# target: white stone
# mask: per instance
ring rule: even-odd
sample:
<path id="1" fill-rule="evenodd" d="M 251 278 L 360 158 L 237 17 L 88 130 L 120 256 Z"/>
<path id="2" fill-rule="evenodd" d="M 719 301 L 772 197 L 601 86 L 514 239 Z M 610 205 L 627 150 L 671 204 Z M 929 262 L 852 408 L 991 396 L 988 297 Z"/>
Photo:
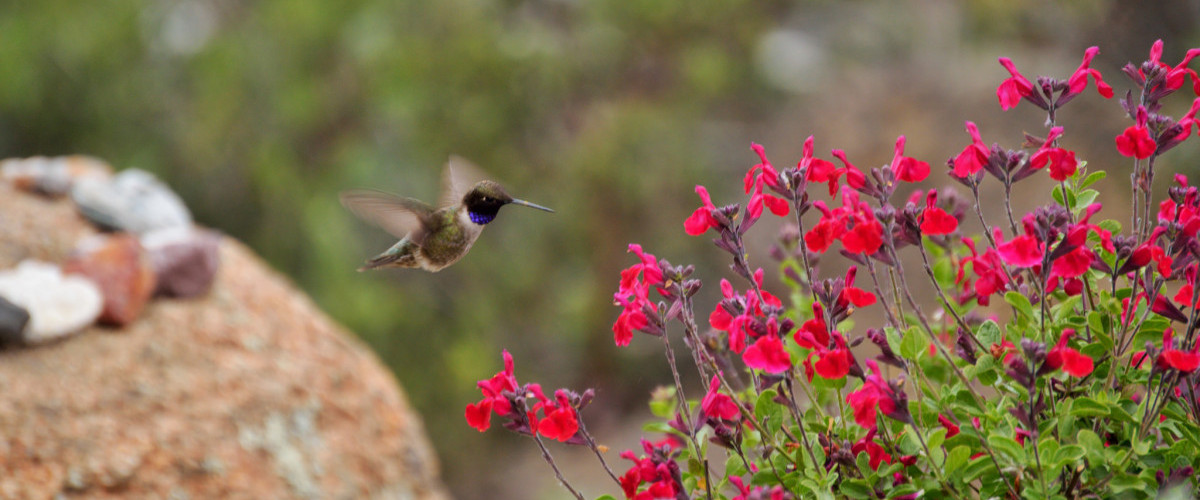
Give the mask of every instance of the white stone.
<path id="1" fill-rule="evenodd" d="M 98 288 L 91 282 L 79 276 L 64 276 L 57 265 L 33 260 L 24 260 L 14 269 L 0 271 L 0 295 L 29 312 L 30 321 L 24 336 L 26 343 L 41 343 L 74 333 L 92 324 L 101 313 L 103 298 Z"/>

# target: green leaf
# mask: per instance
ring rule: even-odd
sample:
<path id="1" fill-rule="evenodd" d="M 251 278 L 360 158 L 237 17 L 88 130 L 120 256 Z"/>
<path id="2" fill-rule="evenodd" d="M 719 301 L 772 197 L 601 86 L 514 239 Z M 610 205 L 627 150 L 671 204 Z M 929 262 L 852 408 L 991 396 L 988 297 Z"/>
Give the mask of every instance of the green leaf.
<path id="1" fill-rule="evenodd" d="M 1000 344 L 1002 340 L 1002 333 L 1000 328 L 995 321 L 989 319 L 983 322 L 979 327 L 976 333 L 976 337 L 985 348 L 989 347 L 994 344 Z"/>
<path id="2" fill-rule="evenodd" d="M 1078 193 L 1076 202 L 1072 203 L 1072 208 L 1077 212 L 1087 207 L 1093 203 L 1099 194 L 1096 190 L 1088 189 Z"/>
<path id="3" fill-rule="evenodd" d="M 1131 489 L 1138 490 L 1145 489 L 1146 483 L 1138 477 L 1129 475 L 1118 475 L 1111 480 L 1109 484 L 1112 493 L 1117 494 Z"/>
<path id="4" fill-rule="evenodd" d="M 995 471 L 995 466 L 990 457 L 984 455 L 969 461 L 968 465 L 965 467 L 963 481 L 968 482 L 973 481 L 984 473 L 990 470 Z"/>
<path id="5" fill-rule="evenodd" d="M 1097 170 L 1099 171 L 1092 172 L 1087 175 L 1079 185 L 1080 189 L 1085 188 L 1106 177 L 1106 171 L 1102 170 Z M 1081 170 L 1082 172 L 1082 165 Z"/>
<path id="6" fill-rule="evenodd" d="M 901 342 L 900 349 L 900 355 L 906 359 L 915 361 L 919 359 L 919 356 L 925 352 L 929 344 L 923 332 L 914 327 L 906 332 Z"/>
<path id="7" fill-rule="evenodd" d="M 606 494 L 596 498 L 595 500 L 616 500 L 615 497 L 614 497 L 610 495 Z"/>
<path id="8" fill-rule="evenodd" d="M 952 476 L 956 470 L 967 464 L 971 453 L 970 447 L 964 445 L 960 445 L 950 450 L 945 461 L 944 469 L 947 476 Z"/>
<path id="9" fill-rule="evenodd" d="M 933 459 L 937 456 L 941 455 L 938 450 L 945 441 L 945 436 L 947 431 L 944 427 L 940 427 L 930 432 L 927 438 L 927 445 L 931 451 L 936 456 L 929 458 Z"/>
<path id="10" fill-rule="evenodd" d="M 897 329 L 890 327 L 885 327 L 885 334 L 889 347 L 893 353 L 900 351 L 901 342 L 901 337 Z"/>
<path id="11" fill-rule="evenodd" d="M 839 493 L 851 498 L 862 498 L 864 499 L 873 497 L 873 490 L 868 486 L 866 482 L 860 479 L 854 479 L 850 480 L 844 481 L 839 485 Z"/>
<path id="12" fill-rule="evenodd" d="M 1066 465 L 1072 464 L 1079 461 L 1086 453 L 1085 449 L 1079 445 L 1072 444 L 1063 446 L 1056 451 L 1053 462 L 1056 464 L 1054 468 L 1056 469 Z"/>
<path id="13" fill-rule="evenodd" d="M 1074 400 L 1069 414 L 1073 416 L 1082 417 L 1102 417 L 1110 415 L 1109 406 L 1087 397 L 1081 397 Z"/>
<path id="14" fill-rule="evenodd" d="M 996 451 L 1010 457 L 1017 463 L 1023 463 L 1026 459 L 1026 455 L 1021 445 L 1016 442 L 1014 438 L 999 434 L 990 434 L 987 439 L 990 446 Z"/>
<path id="15" fill-rule="evenodd" d="M 1035 314 L 1031 303 L 1026 296 L 1016 291 L 1010 291 L 1005 293 L 1005 301 L 1012 305 L 1016 311 L 1030 319 L 1035 319 Z"/>
<path id="16" fill-rule="evenodd" d="M 754 410 L 756 420 L 761 421 L 775 413 L 782 412 L 782 408 L 774 400 L 778 393 L 773 389 L 766 389 L 760 394 L 755 403 Z"/>

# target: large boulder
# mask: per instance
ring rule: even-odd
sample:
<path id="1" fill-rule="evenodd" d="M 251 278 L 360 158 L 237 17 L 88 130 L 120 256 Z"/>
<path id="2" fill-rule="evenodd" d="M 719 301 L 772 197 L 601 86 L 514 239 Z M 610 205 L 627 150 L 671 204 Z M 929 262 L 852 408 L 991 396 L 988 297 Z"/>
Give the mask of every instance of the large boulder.
<path id="1" fill-rule="evenodd" d="M 232 238 L 221 239 L 220 266 L 213 288 L 206 295 L 186 300 L 158 299 L 151 302 L 137 320 L 121 328 L 93 327 L 59 342 L 32 347 L 12 347 L 0 352 L 0 498 L 52 498 L 56 496 L 98 498 L 446 498 L 436 462 L 419 420 L 392 376 L 362 343 L 322 313 L 307 297 Z M 26 258 L 62 264 L 81 239 L 97 232 L 65 197 L 55 200 L 17 190 L 0 181 L 0 270 L 13 267 Z"/>

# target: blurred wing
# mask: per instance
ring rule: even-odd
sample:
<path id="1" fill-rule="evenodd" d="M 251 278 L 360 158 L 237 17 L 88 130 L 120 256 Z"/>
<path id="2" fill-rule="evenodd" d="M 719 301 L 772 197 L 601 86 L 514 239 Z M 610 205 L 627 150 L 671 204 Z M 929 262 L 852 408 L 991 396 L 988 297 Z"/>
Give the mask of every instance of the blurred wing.
<path id="1" fill-rule="evenodd" d="M 442 176 L 442 195 L 438 206 L 454 206 L 460 204 L 467 192 L 479 182 L 487 178 L 480 168 L 469 161 L 456 155 L 451 155 L 444 169 Z"/>
<path id="2" fill-rule="evenodd" d="M 409 236 L 419 244 L 424 235 L 425 229 L 431 222 L 434 209 L 421 201 L 410 198 L 401 197 L 377 190 L 358 189 L 340 192 L 339 198 L 343 206 L 360 218 L 377 226 L 399 238 Z"/>

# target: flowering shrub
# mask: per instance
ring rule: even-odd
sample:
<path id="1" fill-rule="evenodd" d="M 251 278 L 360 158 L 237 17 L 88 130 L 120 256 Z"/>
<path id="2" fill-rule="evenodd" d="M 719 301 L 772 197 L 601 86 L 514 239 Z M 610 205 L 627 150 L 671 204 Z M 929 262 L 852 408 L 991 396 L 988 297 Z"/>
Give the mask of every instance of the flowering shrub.
<path id="1" fill-rule="evenodd" d="M 507 428 L 535 438 L 550 466 L 555 466 L 542 438 L 590 446 L 625 498 L 723 498 L 727 499 L 979 497 L 1143 497 L 1194 485 L 1193 471 L 1200 459 L 1200 355 L 1197 276 L 1200 259 L 1200 190 L 1176 174 L 1163 199 L 1151 192 L 1159 157 L 1191 136 L 1200 98 L 1179 120 L 1165 114 L 1161 102 L 1191 79 L 1193 93 L 1200 96 L 1200 79 L 1187 65 L 1199 48 L 1174 67 L 1161 61 L 1161 40 L 1144 63 L 1123 68 L 1135 87 L 1118 100 L 1133 124 L 1115 139 L 1116 152 L 1131 159 L 1108 168 L 1131 173 L 1132 205 L 1128 224 L 1103 218 L 1094 184 L 1107 174 L 1080 161 L 1065 141 L 1067 128 L 1056 122 L 1056 111 L 1094 84 L 1101 97 L 1112 98 L 1113 90 L 1090 64 L 1099 50 L 1088 48 L 1078 69 L 1065 80 L 1042 77 L 1031 83 L 1007 57 L 999 60 L 1010 75 L 996 91 L 1004 110 L 1026 102 L 1047 112 L 1046 137 L 1027 136 L 1018 150 L 985 143 L 976 125 L 966 122 L 970 143 L 946 163 L 947 173 L 969 191 L 969 199 L 948 190 L 913 190 L 909 185 L 928 178 L 930 164 L 904 155 L 905 137 L 898 138 L 891 163 L 864 172 L 838 150 L 831 151 L 838 163 L 816 158 L 811 136 L 796 167 L 774 167 L 761 145 L 751 146 L 759 159 L 743 179 L 747 203 L 716 206 L 704 186 L 695 187 L 702 205 L 683 223 L 687 235 L 713 234 L 716 247 L 730 254 L 739 285 L 722 278 L 719 298 L 704 322 L 693 300 L 702 287 L 691 266 L 675 266 L 634 244 L 627 247 L 637 261 L 622 273 L 614 301 L 621 309 L 613 328 L 616 345 L 628 345 L 638 333 L 659 338 L 674 375 L 673 388 L 650 405 L 662 421 L 647 426 L 664 438 L 620 454 L 629 469 L 617 475 L 578 415 L 593 396 L 559 389 L 551 399 L 536 384 L 518 385 L 507 352 L 504 371 L 479 383 L 484 400 L 466 407 L 467 422 L 482 432 L 496 414 Z M 764 288 L 763 270 L 752 266 L 742 237 L 767 211 L 790 221 L 773 252 L 789 289 L 779 295 Z M 1024 215 L 1013 214 L 1013 186 L 1042 172 L 1055 182 L 1050 202 Z M 706 390 L 698 401 L 686 397 L 670 335 L 681 335 Z M 1003 187 L 1003 215 L 984 214 L 979 194 L 984 182 Z M 821 265 L 835 250 L 851 264 L 843 276 L 821 277 Z M 977 236 L 962 236 L 962 221 L 976 218 L 984 230 Z M 855 326 L 854 314 L 872 308 L 878 324 Z M 577 499 L 582 497 L 554 467 L 559 479 Z M 833 201 L 814 200 L 814 193 L 827 190 Z"/>

